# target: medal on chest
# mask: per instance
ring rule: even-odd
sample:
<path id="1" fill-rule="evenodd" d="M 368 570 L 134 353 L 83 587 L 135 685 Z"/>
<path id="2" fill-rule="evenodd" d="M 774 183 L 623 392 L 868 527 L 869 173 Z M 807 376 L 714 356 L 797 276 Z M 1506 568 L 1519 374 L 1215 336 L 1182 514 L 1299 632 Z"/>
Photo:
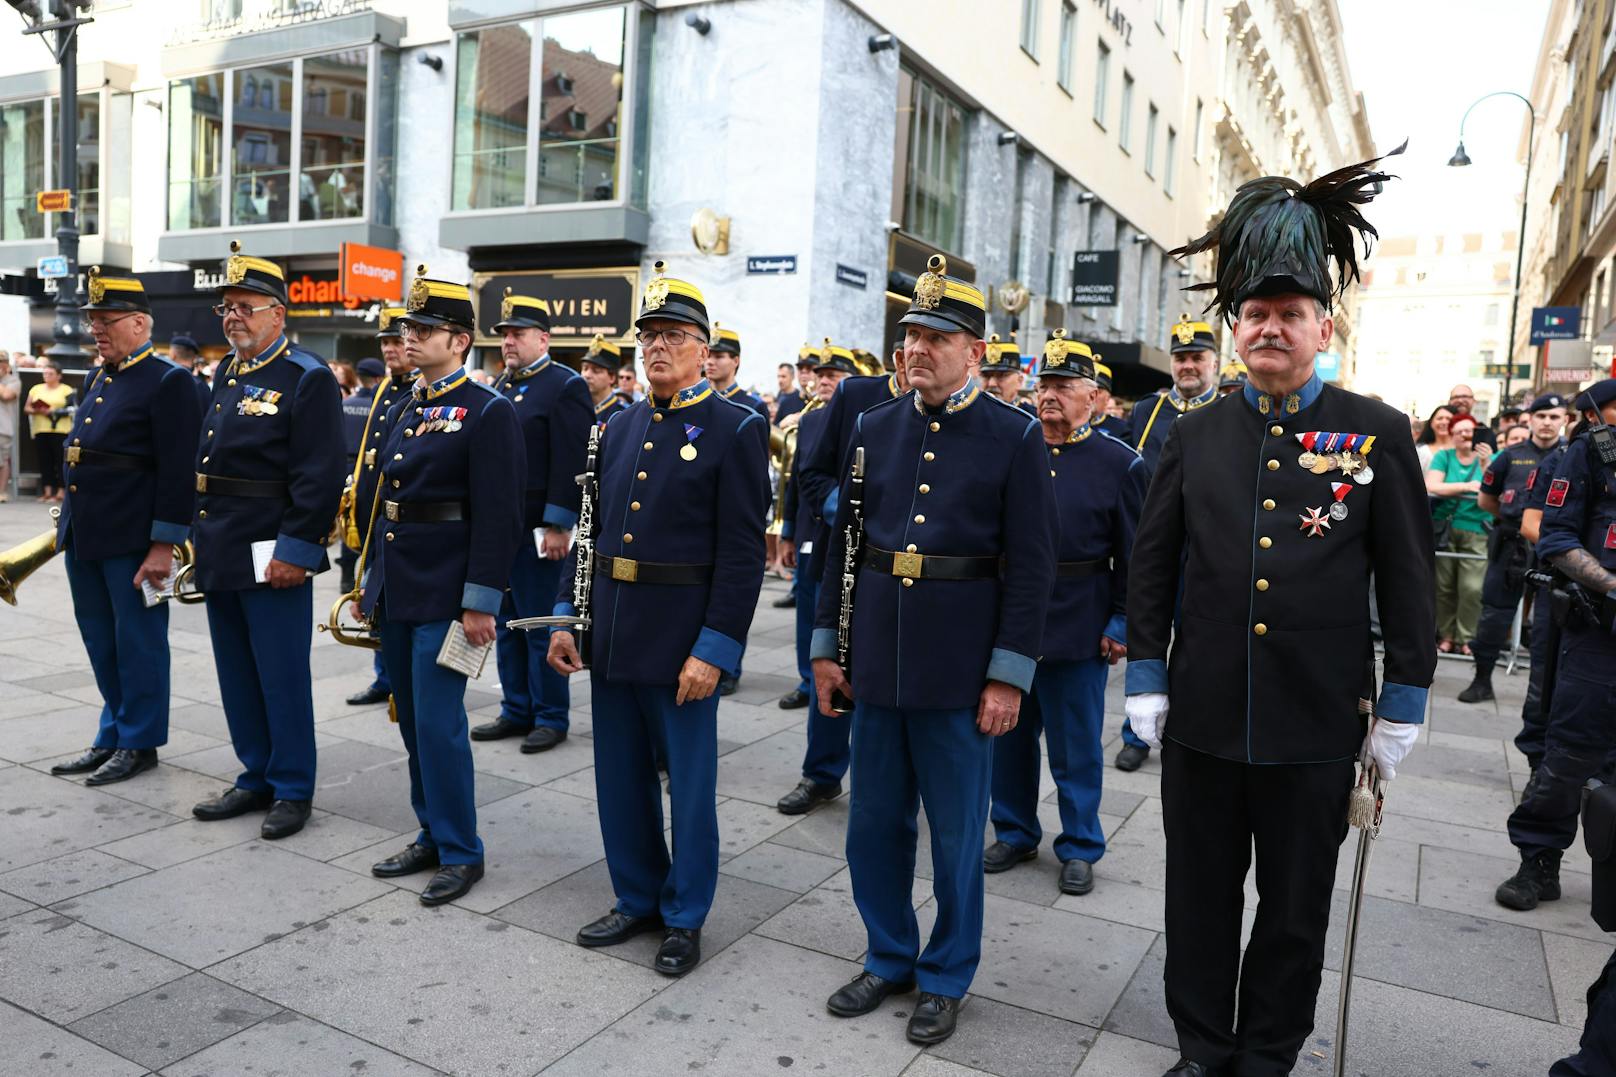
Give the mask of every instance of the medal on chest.
<path id="1" fill-rule="evenodd" d="M 703 428 L 689 424 L 684 424 L 684 429 L 687 440 L 686 444 L 679 449 L 679 454 L 684 461 L 694 461 L 699 454 L 694 443 L 703 432 Z"/>
<path id="2" fill-rule="evenodd" d="M 282 394 L 278 391 L 271 390 L 256 386 L 248 385 L 243 387 L 242 397 L 237 404 L 237 415 L 261 416 L 278 414 L 278 402 Z"/>
<path id="3" fill-rule="evenodd" d="M 417 413 L 422 417 L 415 430 L 415 436 L 420 436 L 425 433 L 438 431 L 453 432 L 461 429 L 463 420 L 467 413 L 467 408 L 448 406 L 437 406 L 417 409 Z"/>

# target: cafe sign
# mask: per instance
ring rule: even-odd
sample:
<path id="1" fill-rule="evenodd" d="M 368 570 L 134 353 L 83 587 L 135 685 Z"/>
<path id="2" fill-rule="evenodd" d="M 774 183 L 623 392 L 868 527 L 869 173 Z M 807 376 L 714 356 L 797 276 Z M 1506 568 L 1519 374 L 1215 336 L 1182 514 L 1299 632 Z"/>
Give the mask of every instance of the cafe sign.
<path id="1" fill-rule="evenodd" d="M 637 314 L 639 267 L 603 269 L 555 270 L 525 270 L 475 274 L 472 285 L 476 304 L 479 346 L 495 346 L 500 342 L 491 327 L 501 320 L 500 307 L 507 286 L 516 294 L 542 299 L 549 307 L 552 343 L 561 346 L 586 346 L 597 333 L 616 344 L 632 344 L 633 323 Z"/>

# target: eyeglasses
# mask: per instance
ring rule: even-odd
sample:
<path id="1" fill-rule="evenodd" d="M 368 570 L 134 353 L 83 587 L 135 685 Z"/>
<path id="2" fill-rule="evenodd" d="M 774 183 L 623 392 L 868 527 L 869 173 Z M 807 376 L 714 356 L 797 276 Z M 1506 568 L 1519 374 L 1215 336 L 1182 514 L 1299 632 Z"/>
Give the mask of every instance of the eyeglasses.
<path id="1" fill-rule="evenodd" d="M 437 326 L 405 321 L 401 326 L 401 332 L 406 339 L 418 342 L 428 340 L 440 329 L 449 329 L 445 326 Z"/>
<path id="2" fill-rule="evenodd" d="M 212 307 L 213 314 L 222 318 L 232 314 L 244 319 L 248 318 L 257 313 L 272 309 L 280 304 L 272 302 L 262 306 L 253 306 L 245 304 L 217 304 Z"/>
<path id="3" fill-rule="evenodd" d="M 83 319 L 82 323 L 85 328 L 90 330 L 109 327 L 134 316 L 137 312 L 130 312 L 114 317 L 99 317 L 95 315 L 90 315 Z"/>
<path id="4" fill-rule="evenodd" d="M 660 337 L 666 347 L 680 347 L 689 340 L 697 338 L 697 334 L 681 329 L 673 329 L 640 331 L 636 336 L 636 340 L 641 348 L 648 348 Z"/>

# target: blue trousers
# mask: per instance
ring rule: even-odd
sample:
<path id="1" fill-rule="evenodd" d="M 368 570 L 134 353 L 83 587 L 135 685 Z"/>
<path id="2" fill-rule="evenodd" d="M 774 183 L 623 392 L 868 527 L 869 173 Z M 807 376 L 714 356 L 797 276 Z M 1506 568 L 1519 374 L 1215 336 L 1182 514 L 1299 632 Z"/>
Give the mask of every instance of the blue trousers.
<path id="1" fill-rule="evenodd" d="M 145 608 L 141 590 L 131 584 L 144 556 L 137 554 L 99 560 L 80 560 L 73 551 L 70 530 L 65 565 L 76 618 L 103 703 L 94 747 L 117 749 L 151 749 L 167 744 L 170 694 L 169 612 L 166 603 Z"/>
<path id="2" fill-rule="evenodd" d="M 1098 817 L 1104 767 L 1101 745 L 1107 665 L 1102 657 L 1079 661 L 1039 663 L 1031 692 L 1024 701 L 1017 726 L 994 744 L 991 816 L 997 839 L 1022 850 L 1037 848 L 1043 833 L 1037 815 L 1040 768 L 1040 731 L 1047 740 L 1051 771 L 1056 783 L 1062 828 L 1053 848 L 1061 862 L 1077 859 L 1092 863 L 1104 856 L 1105 838 Z"/>
<path id="3" fill-rule="evenodd" d="M 853 718 L 852 753 L 856 761 L 846 845 L 855 902 L 869 934 L 865 970 L 895 982 L 917 980 L 921 990 L 956 999 L 966 994 L 980 959 L 983 910 L 982 836 L 987 820 L 993 741 L 977 730 L 975 709 L 943 710 L 897 709 L 858 702 Z M 917 810 L 923 802 L 930 825 L 937 917 L 925 951 L 920 951 L 918 925 L 912 902 L 917 836 Z"/>
<path id="4" fill-rule="evenodd" d="M 537 725 L 568 731 L 570 697 L 567 678 L 554 671 L 546 662 L 549 630 L 526 631 L 505 629 L 504 622 L 511 618 L 549 615 L 554 607 L 562 563 L 539 557 L 531 539 L 520 544 L 511 570 L 509 587 L 499 615 L 496 642 L 496 659 L 503 694 L 501 717 L 531 728 Z"/>
<path id="5" fill-rule="evenodd" d="M 591 673 L 593 732 L 598 815 L 618 912 L 631 916 L 660 915 L 667 927 L 699 929 L 708 915 L 716 889 L 720 839 L 716 809 L 716 723 L 719 697 L 716 691 L 704 700 L 675 705 L 676 687 L 607 680 L 598 670 Z M 672 810 L 672 855 L 664 841 L 661 786 L 653 759 L 653 745 L 659 728 L 665 738 Z"/>
<path id="6" fill-rule="evenodd" d="M 206 607 L 222 700 L 234 750 L 245 769 L 235 784 L 249 791 L 272 791 L 276 799 L 312 800 L 315 782 L 316 757 L 310 664 L 313 581 L 297 587 L 207 592 Z"/>
<path id="7" fill-rule="evenodd" d="M 1124 743 L 1131 746 L 1149 750 L 1149 746 L 1144 740 L 1133 733 L 1130 722 L 1125 718 L 1121 732 L 1121 736 Z"/>
<path id="8" fill-rule="evenodd" d="M 799 668 L 803 672 L 805 691 L 810 699 L 806 748 L 802 770 L 803 777 L 822 785 L 832 785 L 840 782 L 849 768 L 852 723 L 851 716 L 824 715 L 819 709 L 813 685 L 809 655 L 814 613 L 820 586 L 806 574 L 800 574 L 795 589 L 797 594 L 796 617 L 796 645 Z"/>
<path id="9" fill-rule="evenodd" d="M 392 681 L 399 729 L 408 754 L 411 803 L 421 827 L 418 844 L 437 848 L 443 865 L 483 863 L 484 848 L 477 834 L 474 771 L 464 700 L 467 677 L 437 664 L 436 657 L 452 622 L 410 623 L 387 621 L 384 612 L 380 622 L 383 655 Z"/>

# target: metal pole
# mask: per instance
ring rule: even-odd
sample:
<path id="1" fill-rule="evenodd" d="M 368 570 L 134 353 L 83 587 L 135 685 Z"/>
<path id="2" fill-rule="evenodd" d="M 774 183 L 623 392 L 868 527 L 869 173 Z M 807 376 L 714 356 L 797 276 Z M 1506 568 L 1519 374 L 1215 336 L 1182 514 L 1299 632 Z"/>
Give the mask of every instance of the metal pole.
<path id="1" fill-rule="evenodd" d="M 1503 407 L 1510 405 L 1511 383 L 1514 365 L 1514 354 L 1519 301 L 1522 284 L 1522 273 L 1532 157 L 1532 150 L 1535 133 L 1535 112 L 1528 101 L 1529 125 L 1528 153 L 1525 169 L 1516 263 L 1509 329 L 1508 344 L 1506 351 L 1506 369 L 1503 391 Z"/>
<path id="2" fill-rule="evenodd" d="M 59 146 L 57 184 L 73 193 L 68 209 L 59 214 L 56 232 L 59 254 L 66 258 L 68 274 L 58 283 L 54 332 L 55 343 L 45 353 L 60 360 L 83 361 L 87 356 L 81 324 L 78 273 L 79 230 L 76 223 L 78 194 L 77 155 L 78 132 L 75 10 L 70 0 L 53 0 L 52 11 L 66 24 L 55 28 L 60 77 L 58 107 Z"/>

